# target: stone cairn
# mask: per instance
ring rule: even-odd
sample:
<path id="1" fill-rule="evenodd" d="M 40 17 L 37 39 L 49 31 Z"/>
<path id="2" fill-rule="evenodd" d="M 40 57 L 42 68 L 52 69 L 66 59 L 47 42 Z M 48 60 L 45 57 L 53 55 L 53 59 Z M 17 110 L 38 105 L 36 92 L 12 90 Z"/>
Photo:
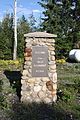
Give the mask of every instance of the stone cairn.
<path id="1" fill-rule="evenodd" d="M 21 81 L 22 86 L 21 87 L 21 101 L 24 102 L 30 103 L 34 102 L 41 103 L 39 102 L 49 103 L 56 102 L 57 98 L 57 76 L 56 69 L 55 52 L 55 42 L 54 38 L 57 37 L 56 35 L 43 32 L 36 32 L 32 33 L 29 33 L 24 35 L 25 39 L 25 43 L 24 56 L 24 62 L 22 74 Z M 43 76 L 45 75 L 37 77 L 36 76 L 32 76 L 32 66 L 33 62 L 32 58 L 33 58 L 32 54 L 32 50 L 34 46 L 44 46 L 42 47 L 46 46 L 48 49 L 48 66 L 47 70 L 48 72 L 48 76 Z"/>

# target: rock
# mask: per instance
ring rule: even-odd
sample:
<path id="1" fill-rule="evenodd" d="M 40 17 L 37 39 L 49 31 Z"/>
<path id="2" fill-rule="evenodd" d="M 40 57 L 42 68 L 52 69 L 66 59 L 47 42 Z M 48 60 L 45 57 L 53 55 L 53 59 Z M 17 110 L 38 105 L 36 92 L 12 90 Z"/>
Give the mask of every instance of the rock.
<path id="1" fill-rule="evenodd" d="M 21 88 L 23 90 L 21 91 L 26 91 L 26 84 L 23 84 Z"/>
<path id="2" fill-rule="evenodd" d="M 42 86 L 34 86 L 34 92 L 39 92 L 41 90 Z"/>
<path id="3" fill-rule="evenodd" d="M 45 102 L 47 103 L 51 103 L 53 101 L 49 98 L 45 98 Z"/>
<path id="4" fill-rule="evenodd" d="M 51 78 L 53 75 L 53 73 L 48 73 L 49 78 Z"/>
<path id="5" fill-rule="evenodd" d="M 55 63 L 55 61 L 51 61 L 50 60 L 49 65 L 54 65 Z"/>
<path id="6" fill-rule="evenodd" d="M 27 92 L 30 92 L 31 91 L 31 87 L 27 86 L 26 89 Z"/>
<path id="7" fill-rule="evenodd" d="M 53 83 L 56 83 L 57 81 L 57 75 L 56 71 L 53 75 Z"/>
<path id="8" fill-rule="evenodd" d="M 22 76 L 21 78 L 24 80 L 28 79 L 27 78 L 27 76 Z"/>
<path id="9" fill-rule="evenodd" d="M 30 57 L 25 57 L 25 60 L 28 61 L 30 60 Z"/>
<path id="10" fill-rule="evenodd" d="M 52 55 L 55 55 L 55 53 L 56 52 L 52 51 L 51 50 L 50 55 L 54 56 Z"/>
<path id="11" fill-rule="evenodd" d="M 30 43 L 26 43 L 25 47 L 26 45 L 26 48 L 30 48 L 32 45 Z"/>
<path id="12" fill-rule="evenodd" d="M 26 63 L 27 66 L 31 66 L 32 62 L 31 64 L 31 61 L 27 61 L 27 65 Z"/>
<path id="13" fill-rule="evenodd" d="M 46 77 L 42 78 L 43 83 L 44 82 L 46 82 L 50 79 L 47 77 Z"/>
<path id="14" fill-rule="evenodd" d="M 41 91 L 38 93 L 38 96 L 40 99 L 45 98 L 45 92 Z"/>
<path id="15" fill-rule="evenodd" d="M 56 70 L 56 64 L 52 65 L 50 65 L 50 69 L 54 70 L 55 68 Z"/>
<path id="16" fill-rule="evenodd" d="M 42 88 L 42 91 L 46 91 L 46 86 L 45 84 Z"/>
<path id="17" fill-rule="evenodd" d="M 56 102 L 57 98 L 57 95 L 53 96 L 53 102 Z"/>
<path id="18" fill-rule="evenodd" d="M 51 43 L 46 43 L 47 46 L 51 46 Z"/>
<path id="19" fill-rule="evenodd" d="M 47 39 L 46 41 L 49 43 L 54 43 L 56 41 L 53 39 Z"/>
<path id="20" fill-rule="evenodd" d="M 55 61 L 55 56 L 52 56 L 51 59 L 53 61 Z"/>
<path id="21" fill-rule="evenodd" d="M 28 73 L 28 70 L 23 70 L 22 75 L 24 76 L 28 75 L 29 71 Z"/>
<path id="22" fill-rule="evenodd" d="M 50 52 L 51 51 L 54 51 L 55 49 L 55 48 L 51 46 L 52 47 L 49 47 Z"/>
<path id="23" fill-rule="evenodd" d="M 32 49 L 30 48 L 25 48 L 25 53 L 31 53 L 32 51 Z"/>
<path id="24" fill-rule="evenodd" d="M 57 84 L 55 84 L 57 83 L 53 84 L 53 89 L 56 90 L 57 88 Z"/>
<path id="25" fill-rule="evenodd" d="M 21 80 L 21 84 L 26 84 L 26 81 L 25 80 Z"/>
<path id="26" fill-rule="evenodd" d="M 51 70 L 49 71 L 54 74 L 55 72 L 56 74 L 56 69 Z"/>
<path id="27" fill-rule="evenodd" d="M 29 78 L 27 82 L 31 84 L 34 84 L 35 82 L 35 78 L 30 78 L 30 80 Z"/>

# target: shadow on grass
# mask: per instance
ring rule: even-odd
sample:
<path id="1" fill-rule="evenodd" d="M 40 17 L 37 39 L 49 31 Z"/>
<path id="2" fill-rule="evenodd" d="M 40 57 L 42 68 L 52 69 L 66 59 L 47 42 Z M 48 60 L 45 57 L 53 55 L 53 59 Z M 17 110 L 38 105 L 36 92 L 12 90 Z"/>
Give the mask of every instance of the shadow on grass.
<path id="1" fill-rule="evenodd" d="M 66 112 L 60 109 L 59 106 L 57 109 L 56 105 L 52 104 L 54 105 L 52 105 L 41 103 L 40 104 L 36 103 L 27 104 L 26 102 L 26 104 L 20 103 L 17 105 L 18 104 L 13 105 L 13 109 L 14 113 L 11 119 L 12 120 L 75 120 L 72 118 L 71 117 L 72 114 Z"/>
<path id="2" fill-rule="evenodd" d="M 19 101 L 21 97 L 21 96 L 20 92 L 21 94 L 21 72 L 19 71 L 13 71 L 5 70 L 4 73 L 9 81 L 11 86 L 15 89 L 16 89 L 17 96 L 19 97 Z"/>

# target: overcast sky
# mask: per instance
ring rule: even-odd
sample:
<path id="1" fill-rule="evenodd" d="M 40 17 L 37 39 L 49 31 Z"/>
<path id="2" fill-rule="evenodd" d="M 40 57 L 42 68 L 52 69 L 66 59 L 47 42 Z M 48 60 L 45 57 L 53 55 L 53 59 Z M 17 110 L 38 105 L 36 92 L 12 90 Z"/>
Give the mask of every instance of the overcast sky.
<path id="1" fill-rule="evenodd" d="M 41 0 L 17 0 L 17 17 L 19 17 L 23 15 L 24 14 L 27 19 L 33 11 L 33 14 L 37 20 L 38 20 L 40 16 L 42 13 L 43 8 L 36 2 L 39 2 Z M 0 0 L 0 20 L 2 20 L 2 18 L 6 15 L 4 14 L 9 13 L 13 12 L 14 0 Z"/>

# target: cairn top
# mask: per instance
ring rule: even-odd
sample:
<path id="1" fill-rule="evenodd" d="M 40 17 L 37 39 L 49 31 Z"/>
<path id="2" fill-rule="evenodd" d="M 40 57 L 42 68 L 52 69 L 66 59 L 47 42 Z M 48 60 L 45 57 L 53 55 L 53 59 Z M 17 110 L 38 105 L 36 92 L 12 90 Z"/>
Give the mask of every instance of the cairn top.
<path id="1" fill-rule="evenodd" d="M 57 35 L 44 32 L 34 32 L 32 33 L 24 34 L 24 37 L 28 37 L 33 38 L 33 37 L 36 38 L 53 38 L 57 37 Z"/>

